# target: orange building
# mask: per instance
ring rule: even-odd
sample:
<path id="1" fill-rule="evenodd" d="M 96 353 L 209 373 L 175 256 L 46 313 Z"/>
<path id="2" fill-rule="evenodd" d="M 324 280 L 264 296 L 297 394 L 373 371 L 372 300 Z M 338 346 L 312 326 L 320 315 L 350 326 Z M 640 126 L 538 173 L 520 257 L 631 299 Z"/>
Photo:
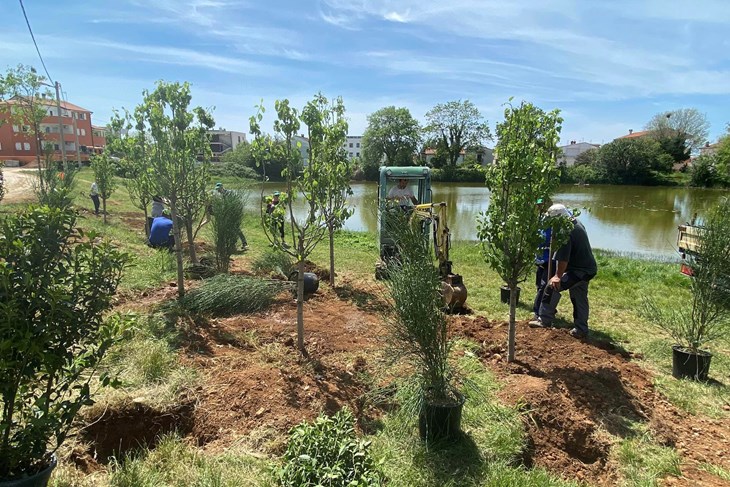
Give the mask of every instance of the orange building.
<path id="1" fill-rule="evenodd" d="M 14 124 L 9 120 L 8 110 L 0 110 L 0 118 L 4 123 L 0 124 L 0 160 L 9 165 L 14 165 L 12 161 L 17 161 L 21 166 L 37 160 L 37 155 L 42 153 L 43 146 L 50 147 L 53 151 L 53 159 L 61 160 L 62 153 L 60 143 L 64 144 L 67 161 L 73 161 L 80 160 L 86 163 L 92 154 L 101 152 L 105 145 L 106 128 L 92 126 L 91 119 L 92 112 L 86 109 L 67 102 L 61 102 L 61 117 L 63 129 L 62 134 L 59 125 L 59 116 L 55 100 L 43 98 L 39 101 L 46 109 L 46 116 L 40 124 L 41 147 L 31 134 L 28 127 Z M 9 100 L 4 103 L 9 106 L 18 103 L 14 100 Z"/>

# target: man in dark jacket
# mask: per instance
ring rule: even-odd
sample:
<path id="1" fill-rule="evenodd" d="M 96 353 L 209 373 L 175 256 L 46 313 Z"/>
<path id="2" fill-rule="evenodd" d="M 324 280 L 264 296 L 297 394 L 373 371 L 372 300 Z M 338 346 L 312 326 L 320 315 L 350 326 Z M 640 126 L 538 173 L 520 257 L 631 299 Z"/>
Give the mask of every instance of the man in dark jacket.
<path id="1" fill-rule="evenodd" d="M 573 217 L 564 205 L 554 204 L 548 210 L 548 215 L 553 216 L 565 216 L 570 218 L 573 223 L 573 228 L 567 242 L 555 252 L 554 258 L 557 262 L 555 273 L 550 279 L 544 292 L 540 306 L 538 319 L 530 322 L 530 326 L 537 327 L 551 327 L 556 313 L 556 309 L 561 297 L 561 291 L 568 290 L 573 307 L 574 328 L 569 333 L 576 338 L 586 338 L 589 332 L 588 325 L 589 312 L 588 289 L 589 281 L 597 274 L 597 266 L 585 228 L 577 219 Z"/>

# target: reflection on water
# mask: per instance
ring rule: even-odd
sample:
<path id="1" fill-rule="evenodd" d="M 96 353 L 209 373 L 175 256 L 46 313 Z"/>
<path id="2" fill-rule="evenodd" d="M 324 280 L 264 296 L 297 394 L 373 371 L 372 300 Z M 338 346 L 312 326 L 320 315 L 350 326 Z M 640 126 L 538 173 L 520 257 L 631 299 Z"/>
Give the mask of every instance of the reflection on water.
<path id="1" fill-rule="evenodd" d="M 676 226 L 692 218 L 695 213 L 702 214 L 729 192 L 723 191 L 688 188 L 630 186 L 561 186 L 553 201 L 581 209 L 580 219 L 586 227 L 593 247 L 611 250 L 668 256 L 674 253 L 676 241 Z M 489 193 L 482 184 L 457 183 L 433 183 L 433 202 L 445 201 L 449 209 L 449 224 L 455 240 L 476 240 L 476 217 L 489 206 Z M 345 229 L 371 232 L 374 239 L 377 228 L 376 204 L 377 200 L 377 184 L 372 183 L 353 183 L 351 205 L 355 210 L 354 214 L 345 224 Z M 271 183 L 271 191 L 282 190 L 281 186 Z"/>

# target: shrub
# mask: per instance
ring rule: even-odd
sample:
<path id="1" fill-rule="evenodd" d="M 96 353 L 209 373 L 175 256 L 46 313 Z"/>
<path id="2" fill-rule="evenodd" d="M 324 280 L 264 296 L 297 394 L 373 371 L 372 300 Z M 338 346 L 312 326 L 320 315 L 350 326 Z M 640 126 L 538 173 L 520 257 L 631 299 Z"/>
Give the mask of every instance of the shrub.
<path id="1" fill-rule="evenodd" d="M 289 255 L 275 249 L 269 249 L 256 259 L 252 265 L 254 272 L 280 275 L 286 278 L 296 269 L 293 261 Z"/>
<path id="2" fill-rule="evenodd" d="M 4 176 L 3 175 L 2 169 L 3 165 L 2 161 L 0 161 L 0 200 L 1 202 L 5 194 Z"/>
<path id="3" fill-rule="evenodd" d="M 38 168 L 38 179 L 35 183 L 34 190 L 41 206 L 48 206 L 52 208 L 66 209 L 71 207 L 73 201 L 72 190 L 74 183 L 75 177 L 78 172 L 77 168 L 70 166 L 63 170 L 58 169 L 49 156 L 43 166 Z"/>
<path id="4" fill-rule="evenodd" d="M 690 178 L 690 185 L 698 187 L 711 187 L 718 183 L 717 167 L 717 159 L 713 156 L 708 156 L 702 155 L 694 160 L 691 167 Z"/>
<path id="5" fill-rule="evenodd" d="M 217 194 L 213 197 L 211 217 L 212 217 L 212 230 L 217 269 L 222 272 L 228 272 L 231 257 L 235 252 L 237 242 L 241 233 L 241 225 L 243 220 L 244 210 L 244 199 L 238 192 L 232 191 L 226 191 L 221 194 Z"/>
<path id="6" fill-rule="evenodd" d="M 252 277 L 221 274 L 205 281 L 200 287 L 191 291 L 183 298 L 182 305 L 188 311 L 201 314 L 208 314 L 218 316 L 226 316 L 241 313 L 252 313 L 268 307 L 285 286 L 283 282 L 266 280 Z"/>
<path id="7" fill-rule="evenodd" d="M 485 169 L 479 165 L 464 165 L 460 166 L 445 166 L 441 168 L 432 169 L 431 174 L 431 179 L 434 181 L 445 182 L 484 182 L 485 178 Z"/>
<path id="8" fill-rule="evenodd" d="M 0 395 L 3 407 L 0 419 L 0 480 L 12 479 L 25 474 L 32 474 L 48 465 L 50 456 L 63 443 L 80 408 L 92 403 L 90 384 L 96 367 L 118 335 L 118 323 L 113 320 L 104 320 L 104 313 L 109 309 L 128 257 L 106 243 L 94 244 L 96 234 L 85 235 L 75 228 L 76 216 L 74 211 L 42 207 L 9 216 L 0 223 L 0 310 Z"/>
<path id="9" fill-rule="evenodd" d="M 323 414 L 312 423 L 304 422 L 291 430 L 288 446 L 283 458 L 284 465 L 275 471 L 276 481 L 283 486 L 301 487 L 310 486 L 337 487 L 341 486 L 358 487 L 381 486 L 382 478 L 376 464 L 369 454 L 370 442 L 357 439 L 354 428 L 354 419 L 349 409 L 343 408 L 330 418 Z"/>

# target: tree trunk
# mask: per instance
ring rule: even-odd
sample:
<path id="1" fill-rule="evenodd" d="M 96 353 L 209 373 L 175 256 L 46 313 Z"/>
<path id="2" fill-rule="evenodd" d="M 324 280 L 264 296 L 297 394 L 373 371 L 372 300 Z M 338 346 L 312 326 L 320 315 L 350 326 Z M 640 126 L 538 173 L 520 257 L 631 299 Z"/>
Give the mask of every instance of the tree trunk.
<path id="1" fill-rule="evenodd" d="M 177 264 L 177 277 L 178 299 L 182 299 L 185 296 L 184 281 L 183 254 L 181 238 L 181 230 L 178 221 L 178 214 L 176 206 L 172 201 L 170 206 L 173 223 L 173 233 L 175 240 L 175 249 Z"/>
<path id="2" fill-rule="evenodd" d="M 189 250 L 190 259 L 192 263 L 197 264 L 198 262 L 194 242 L 194 234 L 192 221 L 185 221 L 185 224 L 187 235 Z"/>
<path id="3" fill-rule="evenodd" d="M 144 208 L 144 222 L 146 236 L 149 238 L 150 232 L 151 230 L 148 218 L 149 218 L 147 209 L 147 205 L 145 205 Z"/>
<path id="4" fill-rule="evenodd" d="M 516 283 L 509 283 L 510 291 L 510 313 L 508 333 L 508 362 L 513 362 L 515 357 L 515 331 L 516 300 L 517 297 L 516 292 Z"/>
<path id="5" fill-rule="evenodd" d="M 334 229 L 332 225 L 328 225 L 329 242 L 330 264 L 330 271 L 329 282 L 330 286 L 334 288 L 335 284 L 335 269 L 334 246 Z"/>
<path id="6" fill-rule="evenodd" d="M 302 250 L 303 245 L 300 242 L 299 249 L 298 274 L 297 281 L 297 342 L 300 352 L 304 355 L 306 352 L 304 342 L 303 305 L 304 303 L 304 261 L 302 253 L 303 249 Z"/>
<path id="7" fill-rule="evenodd" d="M 107 217 L 106 204 L 107 200 L 106 198 L 102 198 L 102 202 L 103 220 L 103 224 L 106 225 L 107 223 Z"/>

